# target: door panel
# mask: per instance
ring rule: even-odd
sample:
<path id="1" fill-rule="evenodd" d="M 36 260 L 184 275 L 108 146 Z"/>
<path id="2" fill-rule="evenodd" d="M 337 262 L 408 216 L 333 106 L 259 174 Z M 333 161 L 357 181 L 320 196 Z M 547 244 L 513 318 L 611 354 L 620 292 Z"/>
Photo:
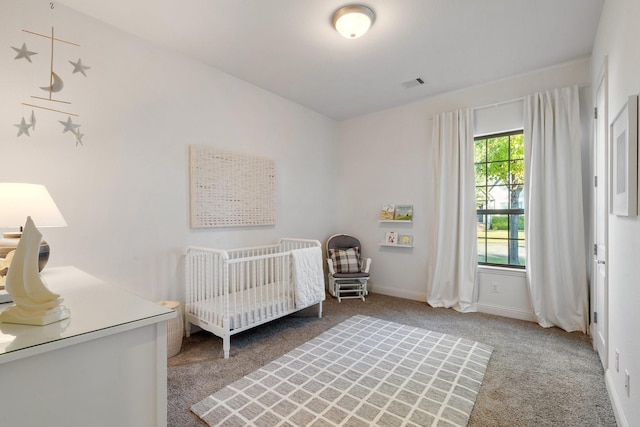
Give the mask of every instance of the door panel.
<path id="1" fill-rule="evenodd" d="M 605 370 L 608 366 L 608 284 L 607 277 L 608 273 L 607 258 L 608 223 L 608 128 L 607 97 L 607 66 L 605 58 L 604 69 L 598 84 L 596 95 L 596 104 L 597 112 L 594 129 L 594 148 L 596 183 L 594 194 L 594 229 L 595 249 L 592 279 L 595 283 L 594 298 L 592 305 L 594 311 L 595 329 L 594 344 L 598 352 Z"/>

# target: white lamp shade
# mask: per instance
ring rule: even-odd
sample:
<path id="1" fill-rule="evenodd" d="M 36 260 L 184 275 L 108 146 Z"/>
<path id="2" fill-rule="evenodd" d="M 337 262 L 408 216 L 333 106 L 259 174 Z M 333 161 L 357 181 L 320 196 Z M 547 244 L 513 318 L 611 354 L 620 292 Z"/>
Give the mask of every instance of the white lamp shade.
<path id="1" fill-rule="evenodd" d="M 335 28 L 343 37 L 351 39 L 357 38 L 366 33 L 372 24 L 375 16 L 374 11 L 365 6 L 359 5 L 351 5 L 340 8 L 333 14 L 333 25 Z"/>
<path id="2" fill-rule="evenodd" d="M 6 228 L 23 227 L 29 215 L 37 227 L 63 227 L 68 226 L 66 222 L 46 188 L 42 185 L 21 183 L 0 183 L 0 228 Z"/>

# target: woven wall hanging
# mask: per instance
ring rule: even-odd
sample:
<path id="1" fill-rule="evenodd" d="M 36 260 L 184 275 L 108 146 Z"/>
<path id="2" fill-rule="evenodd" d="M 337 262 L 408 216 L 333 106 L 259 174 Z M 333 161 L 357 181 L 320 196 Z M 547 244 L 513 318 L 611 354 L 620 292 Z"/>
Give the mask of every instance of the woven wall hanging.
<path id="1" fill-rule="evenodd" d="M 191 227 L 196 228 L 275 225 L 275 162 L 269 159 L 237 153 L 206 146 L 190 145 L 190 181 Z"/>

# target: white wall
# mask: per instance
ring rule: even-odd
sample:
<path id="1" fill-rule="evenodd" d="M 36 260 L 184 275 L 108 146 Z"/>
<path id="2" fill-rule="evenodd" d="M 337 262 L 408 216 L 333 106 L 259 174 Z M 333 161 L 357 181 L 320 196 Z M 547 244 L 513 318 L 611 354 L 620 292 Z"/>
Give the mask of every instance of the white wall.
<path id="1" fill-rule="evenodd" d="M 182 298 L 180 256 L 188 244 L 231 247 L 269 243 L 284 235 L 323 239 L 335 232 L 351 232 L 361 237 L 366 255 L 374 258 L 371 283 L 373 291 L 425 301 L 426 247 L 430 192 L 426 167 L 432 115 L 462 107 L 478 107 L 516 99 L 537 91 L 590 82 L 590 61 L 586 59 L 488 84 L 438 96 L 415 103 L 337 123 L 314 112 L 206 66 L 158 48 L 58 4 L 53 12 L 43 0 L 6 0 L 0 20 L 0 39 L 10 52 L 0 58 L 0 76 L 5 85 L 0 109 L 6 125 L 0 127 L 3 166 L 0 170 L 0 180 L 45 183 L 70 224 L 67 228 L 42 230 L 52 246 L 51 266 L 71 264 L 150 299 Z M 277 171 L 277 225 L 273 227 L 191 230 L 188 225 L 188 144 L 205 144 L 275 159 Z M 16 137 L 15 123 L 32 111 L 20 105 L 48 79 L 48 44 L 22 32 L 22 28 L 47 33 L 53 24 L 58 37 L 82 43 L 80 48 L 58 47 L 56 68 L 65 80 L 64 95 L 73 101 L 84 136 L 84 146 L 77 147 L 57 122 L 67 117 L 36 110 L 38 125 L 31 137 Z M 481 310 L 521 318 L 532 318 L 523 275 L 484 269 L 479 276 Z M 400 226 L 378 223 L 379 208 L 383 202 L 414 204 L 414 223 Z M 377 246 L 386 231 L 393 229 L 415 235 L 413 250 Z M 40 53 L 33 57 L 33 64 L 15 59 L 9 47 L 23 44 Z M 89 67 L 87 78 L 71 72 L 66 60 L 81 57 Z M 498 292 L 493 292 L 492 283 L 498 283 Z"/>
<path id="2" fill-rule="evenodd" d="M 337 122 L 216 70 L 152 46 L 147 43 L 60 5 L 52 11 L 47 0 L 4 0 L 0 18 L 0 81 L 2 85 L 0 137 L 1 157 L 0 182 L 32 182 L 46 185 L 70 226 L 63 229 L 41 229 L 52 250 L 49 266 L 72 265 L 151 300 L 182 298 L 181 255 L 189 244 L 219 247 L 234 247 L 274 243 L 282 236 L 325 239 L 335 227 L 333 182 L 336 175 Z M 201 144 L 274 159 L 276 166 L 277 192 L 277 226 L 195 230 L 189 229 L 189 200 L 188 145 Z M 49 34 L 53 25 L 56 37 L 82 44 L 79 48 L 56 44 L 54 68 L 66 83 L 60 97 L 74 102 L 68 108 L 81 114 L 74 122 L 81 124 L 85 145 L 77 147 L 69 133 L 63 134 L 59 121 L 68 116 L 36 110 L 37 126 L 31 137 L 17 136 L 16 124 L 33 109 L 20 105 L 34 95 L 47 95 L 37 87 L 47 84 L 50 58 L 48 40 L 24 33 L 23 29 Z M 37 52 L 31 64 L 23 59 L 16 60 L 10 46 L 20 47 L 24 41 L 29 49 Z M 80 58 L 89 68 L 86 78 L 74 73 L 68 61 Z"/>
<path id="3" fill-rule="evenodd" d="M 637 337 L 637 329 L 640 324 L 640 311 L 637 306 L 640 301 L 640 243 L 640 217 L 628 218 L 609 216 L 608 278 L 609 282 L 609 360 L 614 361 L 614 350 L 620 350 L 620 369 L 617 373 L 612 361 L 606 373 L 607 382 L 617 415 L 622 426 L 634 426 L 640 424 L 640 341 Z M 609 124 L 622 108 L 628 96 L 640 93 L 640 28 L 638 24 L 640 17 L 640 3 L 636 0 L 606 0 L 604 6 L 593 52 L 592 73 L 595 87 L 597 77 L 607 55 L 609 75 Z M 625 368 L 631 375 L 630 397 L 624 388 L 624 372 Z"/>
<path id="4" fill-rule="evenodd" d="M 370 283 L 372 291 L 426 302 L 426 261 L 430 255 L 427 250 L 428 226 L 433 191 L 428 179 L 427 158 L 431 135 L 431 122 L 429 118 L 438 113 L 464 107 L 478 107 L 501 103 L 523 97 L 534 92 L 577 84 L 581 85 L 590 83 L 590 60 L 585 59 L 481 86 L 473 87 L 392 109 L 340 122 L 340 178 L 339 209 L 342 231 L 357 235 L 362 241 L 364 254 L 373 258 Z M 479 307 L 482 311 L 530 320 L 532 315 L 523 272 L 503 272 L 499 269 L 486 269 L 479 276 Z M 414 224 L 378 223 L 379 211 L 382 203 L 414 204 Z M 378 243 L 389 229 L 414 235 L 414 249 L 381 247 Z M 587 117 L 584 128 L 585 162 L 588 169 L 591 164 L 589 159 L 590 123 Z M 591 108 L 590 90 L 582 89 L 581 94 L 585 96 L 581 103 L 586 117 Z M 509 129 L 491 129 L 486 110 L 482 109 L 485 122 L 480 124 L 484 132 L 497 132 Z M 589 184 L 585 196 L 585 206 L 590 207 Z M 486 287 L 494 283 L 498 285 L 497 293 Z M 590 172 L 586 170 L 585 182 L 589 182 Z"/>

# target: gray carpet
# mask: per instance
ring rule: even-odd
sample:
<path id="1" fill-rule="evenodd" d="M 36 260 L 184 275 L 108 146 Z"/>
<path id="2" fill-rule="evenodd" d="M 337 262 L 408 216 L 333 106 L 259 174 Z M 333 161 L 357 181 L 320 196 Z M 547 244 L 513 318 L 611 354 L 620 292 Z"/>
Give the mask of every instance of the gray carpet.
<path id="1" fill-rule="evenodd" d="M 352 317 L 305 343 L 283 356 L 215 393 L 193 406 L 191 410 L 211 426 L 252 426 L 269 427 L 278 425 L 295 426 L 405 426 L 420 427 L 425 425 L 455 427 L 466 427 L 493 348 L 481 343 L 363 315 Z"/>
<path id="2" fill-rule="evenodd" d="M 205 332 L 199 332 L 184 340 L 182 352 L 168 361 L 168 425 L 174 427 L 207 426 L 190 410 L 191 406 L 224 387 L 238 380 L 352 316 L 361 314 L 481 342 L 494 348 L 490 362 L 468 424 L 475 427 L 498 426 L 565 426 L 569 427 L 616 426 L 615 420 L 604 382 L 604 372 L 589 337 L 579 333 L 567 333 L 556 328 L 544 329 L 533 323 L 476 313 L 462 314 L 446 309 L 434 309 L 423 303 L 374 294 L 365 301 L 347 299 L 341 303 L 332 298 L 326 299 L 323 319 L 318 319 L 316 310 L 312 308 L 234 336 L 231 341 L 231 358 L 222 359 L 222 340 Z"/>

